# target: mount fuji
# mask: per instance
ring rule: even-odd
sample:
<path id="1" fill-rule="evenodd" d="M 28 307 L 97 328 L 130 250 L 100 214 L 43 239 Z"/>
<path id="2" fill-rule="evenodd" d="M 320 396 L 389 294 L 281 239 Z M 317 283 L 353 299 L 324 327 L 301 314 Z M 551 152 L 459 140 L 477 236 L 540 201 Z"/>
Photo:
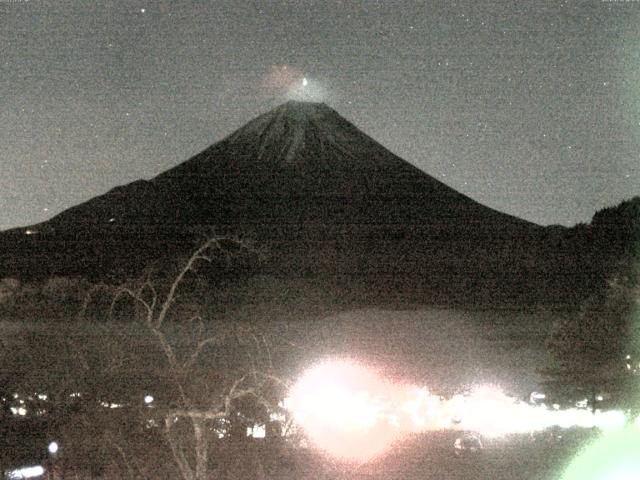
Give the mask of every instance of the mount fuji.
<path id="1" fill-rule="evenodd" d="M 499 278 L 510 283 L 532 273 L 523 269 L 535 239 L 543 235 L 545 228 L 486 207 L 453 189 L 390 152 L 325 104 L 290 101 L 256 118 L 221 141 L 158 176 L 119 187 L 65 211 L 45 222 L 0 233 L 0 275 L 28 276 L 89 274 L 98 276 L 116 270 L 132 272 L 155 260 L 169 258 L 192 249 L 197 233 L 207 226 L 224 233 L 243 233 L 266 247 L 269 259 L 260 268 L 283 275 L 313 274 L 379 278 L 388 281 L 410 278 L 422 284 L 456 283 L 462 288 Z"/>

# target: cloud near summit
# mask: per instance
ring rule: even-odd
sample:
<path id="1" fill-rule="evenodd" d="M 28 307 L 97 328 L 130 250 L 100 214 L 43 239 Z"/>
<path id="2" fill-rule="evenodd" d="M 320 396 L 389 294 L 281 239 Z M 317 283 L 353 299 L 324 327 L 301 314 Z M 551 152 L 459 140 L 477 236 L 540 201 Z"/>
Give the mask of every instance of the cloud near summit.
<path id="1" fill-rule="evenodd" d="M 302 71 L 296 67 L 284 64 L 286 65 L 275 65 L 271 66 L 268 72 L 264 76 L 262 80 L 262 86 L 270 93 L 284 93 L 294 87 L 298 83 L 302 82 L 304 75 Z"/>

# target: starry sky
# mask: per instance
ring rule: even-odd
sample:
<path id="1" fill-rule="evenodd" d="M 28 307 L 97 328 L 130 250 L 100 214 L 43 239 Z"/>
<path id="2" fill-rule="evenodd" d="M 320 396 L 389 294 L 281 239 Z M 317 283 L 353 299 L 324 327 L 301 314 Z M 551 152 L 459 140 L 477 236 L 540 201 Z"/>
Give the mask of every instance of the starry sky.
<path id="1" fill-rule="evenodd" d="M 0 0 L 0 229 L 33 224 L 121 184 L 141 178 L 151 178 L 214 143 L 259 114 L 291 98 L 324 101 L 387 148 L 452 187 L 493 208 L 545 225 L 588 222 L 595 211 L 640 193 L 640 0 L 531 1 L 285 0 L 254 1 L 224 0 Z"/>

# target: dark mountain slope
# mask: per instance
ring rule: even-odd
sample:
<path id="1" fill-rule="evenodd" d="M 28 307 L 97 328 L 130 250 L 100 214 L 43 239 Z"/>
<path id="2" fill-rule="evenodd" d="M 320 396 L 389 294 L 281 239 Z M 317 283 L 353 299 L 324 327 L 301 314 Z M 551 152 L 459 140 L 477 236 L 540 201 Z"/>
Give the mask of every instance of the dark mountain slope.
<path id="1" fill-rule="evenodd" d="M 484 284 L 524 282 L 527 275 L 532 275 L 529 256 L 537 239 L 543 236 L 543 228 L 486 207 L 452 189 L 394 155 L 324 104 L 289 102 L 254 119 L 228 137 L 181 164 L 148 181 L 142 180 L 117 188 L 62 213 L 47 222 L 25 229 L 15 229 L 0 235 L 4 255 L 3 269 L 7 274 L 102 273 L 114 270 L 135 271 L 150 260 L 176 255 L 193 245 L 195 231 L 213 225 L 220 231 L 245 232 L 268 247 L 270 259 L 263 268 L 284 274 L 301 273 L 374 277 L 388 282 L 407 277 L 431 284 L 447 282 L 463 290 Z"/>

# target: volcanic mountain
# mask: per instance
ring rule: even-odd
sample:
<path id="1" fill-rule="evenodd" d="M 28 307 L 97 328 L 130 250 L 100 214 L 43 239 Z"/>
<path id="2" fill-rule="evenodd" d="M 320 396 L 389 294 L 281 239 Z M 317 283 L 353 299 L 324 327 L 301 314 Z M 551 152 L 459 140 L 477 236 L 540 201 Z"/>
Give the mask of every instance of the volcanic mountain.
<path id="1" fill-rule="evenodd" d="M 136 270 L 152 259 L 183 252 L 192 246 L 197 231 L 210 226 L 221 232 L 241 232 L 267 248 L 267 269 L 284 274 L 319 274 L 397 278 L 410 276 L 431 284 L 455 277 L 483 281 L 502 270 L 517 271 L 525 260 L 521 255 L 531 238 L 538 236 L 543 228 L 484 206 L 449 187 L 387 150 L 323 103 L 288 102 L 264 114 L 188 160 L 150 180 L 141 180 L 122 186 L 65 211 L 45 223 L 0 233 L 3 273 L 17 275 L 29 272 L 68 274 L 102 273 L 116 269 Z"/>

